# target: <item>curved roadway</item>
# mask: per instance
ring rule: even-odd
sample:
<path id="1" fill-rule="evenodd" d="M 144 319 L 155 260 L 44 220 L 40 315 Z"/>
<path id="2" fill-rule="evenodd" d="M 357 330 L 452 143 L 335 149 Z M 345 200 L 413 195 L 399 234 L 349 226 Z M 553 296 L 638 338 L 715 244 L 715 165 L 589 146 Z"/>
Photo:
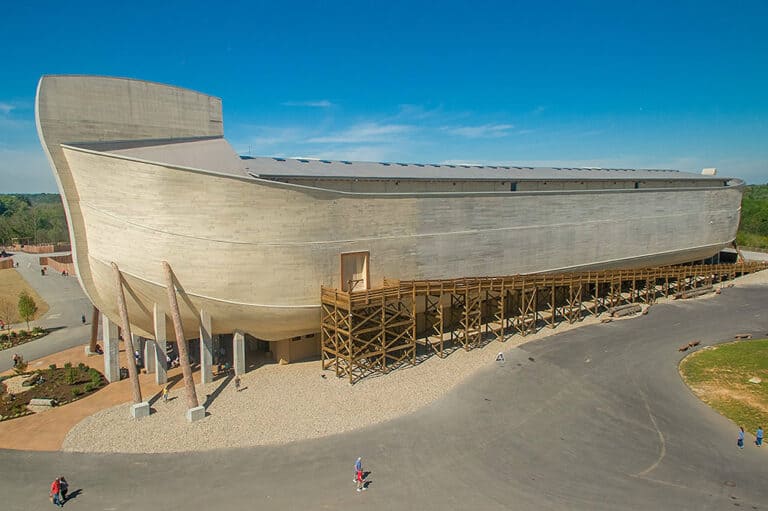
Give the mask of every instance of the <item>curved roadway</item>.
<path id="1" fill-rule="evenodd" d="M 280 446 L 175 455 L 100 455 L 0 451 L 0 484 L 4 509 L 38 509 L 47 506 L 47 486 L 58 472 L 66 475 L 73 489 L 83 492 L 66 506 L 84 510 L 109 509 L 396 509 L 561 510 L 714 509 L 765 509 L 768 505 L 768 446 L 758 450 L 750 441 L 743 451 L 736 448 L 736 427 L 695 398 L 678 376 L 679 345 L 698 338 L 706 345 L 730 339 L 736 333 L 765 334 L 768 286 L 726 289 L 719 298 L 654 306 L 649 315 L 633 320 L 581 328 L 508 351 L 505 365 L 491 365 L 437 402 L 409 416 L 349 434 Z M 355 456 L 362 454 L 366 469 L 371 471 L 369 492 L 355 493 L 351 477 Z"/>
<path id="2" fill-rule="evenodd" d="M 19 264 L 18 272 L 37 292 L 49 306 L 48 312 L 38 320 L 30 322 L 32 326 L 39 326 L 52 329 L 51 333 L 40 339 L 12 348 L 0 351 L 0 372 L 10 369 L 13 365 L 12 358 L 15 353 L 19 354 L 26 360 L 34 360 L 79 345 L 87 343 L 90 337 L 90 328 L 92 305 L 81 289 L 76 276 L 63 277 L 51 269 L 45 277 L 40 274 L 39 255 L 16 252 L 13 257 Z M 83 325 L 80 320 L 85 314 L 87 324 Z M 20 323 L 14 326 L 24 328 L 27 326 Z"/>

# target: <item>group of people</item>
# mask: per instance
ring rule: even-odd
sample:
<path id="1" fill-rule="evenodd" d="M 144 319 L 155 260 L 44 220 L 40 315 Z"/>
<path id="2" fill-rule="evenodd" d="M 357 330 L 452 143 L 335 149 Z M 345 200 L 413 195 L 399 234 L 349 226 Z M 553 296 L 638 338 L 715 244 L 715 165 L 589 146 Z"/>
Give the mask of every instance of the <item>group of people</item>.
<path id="1" fill-rule="evenodd" d="M 367 490 L 367 486 L 364 482 L 364 474 L 362 466 L 362 458 L 358 457 L 355 463 L 355 477 L 354 481 L 357 486 L 356 491 L 359 492 Z"/>
<path id="2" fill-rule="evenodd" d="M 50 492 L 50 496 L 51 502 L 55 505 L 59 507 L 63 507 L 67 499 L 68 489 L 68 484 L 64 476 L 59 476 L 52 482 Z"/>
<path id="3" fill-rule="evenodd" d="M 180 363 L 180 361 L 178 355 L 174 358 L 172 359 L 170 355 L 168 353 L 166 356 L 166 362 L 168 367 L 171 368 L 179 367 Z"/>
<path id="4" fill-rule="evenodd" d="M 757 447 L 761 447 L 763 441 L 764 435 L 764 431 L 762 426 L 758 426 L 755 436 L 755 444 Z M 744 447 L 745 431 L 743 427 L 740 426 L 737 439 L 737 446 L 741 449 L 745 448 Z"/>

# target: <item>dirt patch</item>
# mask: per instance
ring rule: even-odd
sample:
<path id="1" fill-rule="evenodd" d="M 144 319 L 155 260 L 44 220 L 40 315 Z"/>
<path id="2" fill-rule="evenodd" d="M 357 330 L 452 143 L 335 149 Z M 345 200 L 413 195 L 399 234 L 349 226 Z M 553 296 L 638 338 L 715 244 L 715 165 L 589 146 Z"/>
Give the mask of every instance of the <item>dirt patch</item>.
<path id="1" fill-rule="evenodd" d="M 691 387 L 694 393 L 701 399 L 709 404 L 716 401 L 727 401 L 740 402 L 747 406 L 768 414 L 768 403 L 764 396 L 756 395 L 748 389 L 722 386 L 717 384 L 700 384 Z"/>
<path id="2" fill-rule="evenodd" d="M 12 307 L 8 312 L 12 312 L 12 318 L 4 318 L 0 317 L 5 323 L 13 323 L 20 322 L 17 305 L 19 295 L 24 289 L 31 296 L 37 305 L 38 309 L 32 320 L 37 319 L 44 315 L 49 309 L 48 305 L 40 296 L 15 269 L 5 269 L 0 271 L 0 314 L 4 315 L 8 314 L 2 310 L 4 306 L 3 302 L 9 303 Z"/>

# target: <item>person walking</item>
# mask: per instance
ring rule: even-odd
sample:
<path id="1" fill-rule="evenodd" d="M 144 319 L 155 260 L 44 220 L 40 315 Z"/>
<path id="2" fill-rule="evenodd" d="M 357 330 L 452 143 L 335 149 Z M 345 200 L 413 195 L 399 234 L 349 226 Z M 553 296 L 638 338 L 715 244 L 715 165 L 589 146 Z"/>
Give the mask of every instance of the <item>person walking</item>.
<path id="1" fill-rule="evenodd" d="M 241 389 L 241 380 L 239 375 L 237 375 L 234 380 L 235 388 L 238 393 Z"/>
<path id="2" fill-rule="evenodd" d="M 358 457 L 355 463 L 355 477 L 354 481 L 356 482 L 357 486 L 356 490 L 358 493 L 367 489 L 363 483 L 363 474 L 362 461 L 361 457 Z"/>
<path id="3" fill-rule="evenodd" d="M 61 498 L 61 506 L 63 506 L 67 499 L 68 487 L 68 483 L 64 477 L 65 476 L 59 476 L 59 491 Z"/>
<path id="4" fill-rule="evenodd" d="M 737 440 L 737 444 L 740 449 L 743 449 L 744 445 L 744 435 L 745 437 L 744 428 L 740 426 Z"/>
<path id="5" fill-rule="evenodd" d="M 167 404 L 169 395 L 169 390 L 167 384 L 163 389 L 162 393 L 162 397 L 165 404 Z"/>
<path id="6" fill-rule="evenodd" d="M 63 507 L 63 503 L 61 502 L 60 491 L 60 482 L 57 477 L 51 484 L 50 492 L 50 496 L 51 502 L 55 505 L 59 507 Z"/>
<path id="7" fill-rule="evenodd" d="M 755 442 L 757 447 L 760 447 L 762 444 L 764 433 L 762 426 L 758 426 L 757 430 L 756 431 L 756 440 Z"/>
<path id="8" fill-rule="evenodd" d="M 83 313 L 83 315 L 81 315 L 81 320 L 82 324 L 86 324 L 86 317 Z"/>

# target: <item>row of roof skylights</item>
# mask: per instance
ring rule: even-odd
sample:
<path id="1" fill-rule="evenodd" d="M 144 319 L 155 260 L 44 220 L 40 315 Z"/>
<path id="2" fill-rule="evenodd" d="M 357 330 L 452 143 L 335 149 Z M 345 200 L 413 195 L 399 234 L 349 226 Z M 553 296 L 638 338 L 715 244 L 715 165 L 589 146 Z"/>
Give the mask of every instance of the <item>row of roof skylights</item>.
<path id="1" fill-rule="evenodd" d="M 511 170 L 534 170 L 536 167 L 524 166 L 504 166 L 484 165 L 462 164 L 457 165 L 451 164 L 437 164 L 407 163 L 397 162 L 393 163 L 389 162 L 379 162 L 380 165 L 385 166 L 398 165 L 404 167 L 412 166 L 421 167 L 429 166 L 437 168 L 443 167 L 454 168 L 474 168 L 481 169 L 485 168 Z M 289 159 L 303 163 L 308 163 L 314 161 L 325 164 L 340 163 L 347 165 L 352 165 L 351 161 L 344 160 L 338 161 L 333 161 L 324 159 L 308 158 L 291 158 L 273 157 L 273 161 L 285 162 Z M 591 171 L 595 170 L 602 171 L 617 171 L 628 172 L 635 171 L 638 169 L 605 168 L 597 167 L 552 167 L 553 170 L 574 171 Z M 680 172 L 676 170 L 664 169 L 641 169 L 645 171 L 658 172 Z M 254 159 L 251 157 L 241 157 L 244 159 Z"/>

